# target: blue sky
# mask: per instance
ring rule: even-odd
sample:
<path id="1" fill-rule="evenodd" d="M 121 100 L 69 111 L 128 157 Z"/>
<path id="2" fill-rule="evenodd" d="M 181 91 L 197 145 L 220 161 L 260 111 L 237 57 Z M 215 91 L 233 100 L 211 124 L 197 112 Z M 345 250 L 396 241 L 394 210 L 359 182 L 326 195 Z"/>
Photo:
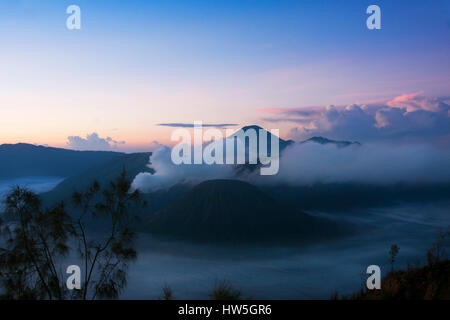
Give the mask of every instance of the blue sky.
<path id="1" fill-rule="evenodd" d="M 0 102 L 4 110 L 0 142 L 33 142 L 63 145 L 67 137 L 94 132 L 140 146 L 152 140 L 164 140 L 169 134 L 168 129 L 157 127 L 157 123 L 202 121 L 207 122 L 248 124 L 262 121 L 255 110 L 268 107 L 297 108 L 333 104 L 349 104 L 359 101 L 393 98 L 400 95 L 421 92 L 426 96 L 437 97 L 449 95 L 450 75 L 450 1 L 346 1 L 342 0 L 316 1 L 277 1 L 273 0 L 209 1 L 45 1 L 7 0 L 0 3 L 0 38 L 2 45 L 0 60 L 3 72 L 0 76 Z M 82 15 L 82 30 L 69 32 L 65 26 L 67 5 L 80 5 Z M 382 14 L 382 30 L 371 31 L 366 28 L 366 7 L 371 4 L 380 5 Z M 29 114 L 32 121 L 23 121 L 23 113 Z"/>

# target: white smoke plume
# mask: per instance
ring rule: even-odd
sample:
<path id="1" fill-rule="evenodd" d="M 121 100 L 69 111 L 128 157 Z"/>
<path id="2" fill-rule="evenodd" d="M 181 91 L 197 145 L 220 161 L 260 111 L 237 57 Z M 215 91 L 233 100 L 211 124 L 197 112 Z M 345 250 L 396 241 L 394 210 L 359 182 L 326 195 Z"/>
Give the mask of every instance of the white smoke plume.
<path id="1" fill-rule="evenodd" d="M 139 173 L 135 178 L 132 184 L 132 188 L 140 190 L 144 192 L 149 192 L 161 189 L 166 189 L 180 182 L 187 183 L 197 183 L 206 180 L 231 177 L 233 168 L 228 165 L 208 165 L 204 164 L 178 165 L 173 164 L 171 158 L 171 148 L 164 145 L 160 145 L 159 148 L 154 151 L 151 157 L 149 166 L 155 170 L 155 174 L 147 173 Z"/>
<path id="2" fill-rule="evenodd" d="M 323 145 L 311 142 L 307 143 L 297 143 L 290 146 L 284 151 L 280 160 L 280 170 L 278 174 L 270 177 L 261 177 L 254 175 L 250 178 L 254 183 L 263 184 L 281 184 L 300 185 L 320 183 L 350 182 L 376 184 L 391 184 L 401 182 L 423 183 L 450 182 L 450 150 L 428 145 L 406 145 L 376 144 L 352 145 L 341 149 L 332 144 Z"/>
<path id="3" fill-rule="evenodd" d="M 180 182 L 195 183 L 210 179 L 233 178 L 239 178 L 258 185 L 273 184 L 304 185 L 319 183 L 349 182 L 371 184 L 391 184 L 400 182 L 425 183 L 450 182 L 450 151 L 430 145 L 406 145 L 378 144 L 352 145 L 344 148 L 340 148 L 333 144 L 324 145 L 311 142 L 306 143 L 296 143 L 286 148 L 281 155 L 279 173 L 272 176 L 261 176 L 257 169 L 252 175 L 236 177 L 232 165 L 174 165 L 170 158 L 170 148 L 162 145 L 151 158 L 151 166 L 156 170 L 156 174 L 141 173 L 134 178 L 133 187 L 148 192 L 163 188 L 167 188 Z"/>

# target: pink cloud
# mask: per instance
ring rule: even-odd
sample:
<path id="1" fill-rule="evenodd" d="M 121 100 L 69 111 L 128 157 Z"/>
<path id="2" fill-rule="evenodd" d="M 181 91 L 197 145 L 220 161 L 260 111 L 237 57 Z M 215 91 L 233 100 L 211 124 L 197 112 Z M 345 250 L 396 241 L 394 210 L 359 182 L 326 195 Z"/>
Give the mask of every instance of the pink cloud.
<path id="1" fill-rule="evenodd" d="M 419 110 L 425 110 L 435 112 L 439 111 L 439 102 L 435 99 L 430 99 L 423 96 L 423 92 L 418 92 L 414 93 L 404 94 L 396 97 L 386 102 L 386 105 L 393 108 L 405 108 L 407 112 L 411 112 Z"/>
<path id="2" fill-rule="evenodd" d="M 273 107 L 260 109 L 259 112 L 269 114 L 264 120 L 270 122 L 282 122 L 295 124 L 290 137 L 294 139 L 300 139 L 307 138 L 313 135 L 324 135 L 331 138 L 360 140 L 388 139 L 425 140 L 436 139 L 440 136 L 450 134 L 450 106 L 446 98 L 430 98 L 423 96 L 421 92 L 402 94 L 394 98 L 343 106 L 322 106 L 299 108 L 279 108 Z"/>

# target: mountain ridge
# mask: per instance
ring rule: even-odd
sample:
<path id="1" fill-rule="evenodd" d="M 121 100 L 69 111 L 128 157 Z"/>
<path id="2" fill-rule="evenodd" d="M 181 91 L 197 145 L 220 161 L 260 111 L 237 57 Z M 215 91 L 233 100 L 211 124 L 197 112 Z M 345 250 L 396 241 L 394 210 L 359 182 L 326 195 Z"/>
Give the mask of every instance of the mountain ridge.
<path id="1" fill-rule="evenodd" d="M 145 231 L 159 235 L 197 242 L 260 242 L 269 241 L 273 243 L 291 240 L 306 242 L 331 238 L 342 234 L 349 229 L 341 225 L 294 210 L 281 204 L 255 186 L 243 181 L 227 179 L 217 179 L 202 182 L 185 193 L 175 202 L 151 215 L 144 224 Z"/>
<path id="2" fill-rule="evenodd" d="M 149 159 L 152 153 L 150 152 L 122 154 L 119 157 L 111 159 L 89 168 L 77 175 L 67 178 L 60 183 L 52 190 L 42 194 L 43 199 L 49 203 L 70 199 L 74 191 L 83 191 L 92 184 L 94 180 L 99 182 L 103 186 L 107 186 L 110 181 L 114 181 L 119 176 L 124 168 L 126 171 L 127 179 L 132 181 L 136 175 L 142 172 L 149 172 L 154 173 L 153 169 L 148 167 Z"/>
<path id="3" fill-rule="evenodd" d="M 77 175 L 91 167 L 112 159 L 119 157 L 125 153 L 110 151 L 79 151 L 53 147 L 39 146 L 23 143 L 16 144 L 4 144 L 0 145 L 0 178 L 13 178 L 31 176 L 43 176 L 66 177 Z"/>
<path id="4" fill-rule="evenodd" d="M 324 145 L 327 144 L 334 144 L 338 146 L 339 147 L 346 147 L 352 145 L 362 146 L 361 145 L 361 143 L 357 141 L 336 140 L 329 139 L 325 137 L 319 136 L 315 136 L 300 142 L 301 144 L 305 143 L 312 142 Z"/>

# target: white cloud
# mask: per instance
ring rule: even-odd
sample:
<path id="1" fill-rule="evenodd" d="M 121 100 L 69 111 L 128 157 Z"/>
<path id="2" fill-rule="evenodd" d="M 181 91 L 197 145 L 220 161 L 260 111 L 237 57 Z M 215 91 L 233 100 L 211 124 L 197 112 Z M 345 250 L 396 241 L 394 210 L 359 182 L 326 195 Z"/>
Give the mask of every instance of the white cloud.
<path id="1" fill-rule="evenodd" d="M 79 136 L 69 136 L 67 144 L 71 149 L 80 150 L 95 150 L 104 151 L 111 150 L 115 148 L 121 144 L 125 144 L 125 141 L 118 141 L 114 140 L 110 137 L 102 138 L 96 133 L 86 134 L 86 139 Z"/>
<path id="2" fill-rule="evenodd" d="M 361 146 L 355 145 L 343 148 L 339 148 L 332 144 L 323 145 L 311 142 L 306 143 L 297 143 L 290 146 L 284 151 L 280 160 L 280 169 L 278 174 L 273 176 L 261 176 L 255 175 L 250 179 L 256 184 L 271 184 L 284 183 L 292 185 L 307 185 L 317 183 L 351 182 L 377 184 L 389 184 L 401 182 L 426 182 L 430 183 L 437 182 L 450 182 L 450 154 L 448 150 L 428 145 L 399 145 L 375 143 L 368 143 Z"/>
<path id="3" fill-rule="evenodd" d="M 347 106 L 322 106 L 306 108 L 275 108 L 265 109 L 261 111 L 272 113 L 271 117 L 264 118 L 266 121 L 295 123 L 297 125 L 290 131 L 290 138 L 297 140 L 302 140 L 318 134 L 333 139 L 358 140 L 363 142 L 372 141 L 389 141 L 398 142 L 399 140 L 413 142 L 443 142 L 450 143 L 449 137 L 450 133 L 450 106 L 445 98 L 426 98 L 416 93 L 402 95 L 392 99 L 364 104 L 355 104 Z"/>
<path id="4" fill-rule="evenodd" d="M 132 188 L 147 192 L 159 189 L 166 189 L 179 182 L 190 183 L 198 183 L 205 180 L 232 177 L 233 167 L 229 165 L 216 165 L 198 164 L 186 165 L 188 164 L 175 165 L 171 159 L 171 148 L 167 146 L 160 144 L 158 149 L 154 151 L 151 157 L 149 166 L 155 170 L 154 174 L 146 173 L 148 172 L 139 173 L 135 178 L 132 184 Z"/>

